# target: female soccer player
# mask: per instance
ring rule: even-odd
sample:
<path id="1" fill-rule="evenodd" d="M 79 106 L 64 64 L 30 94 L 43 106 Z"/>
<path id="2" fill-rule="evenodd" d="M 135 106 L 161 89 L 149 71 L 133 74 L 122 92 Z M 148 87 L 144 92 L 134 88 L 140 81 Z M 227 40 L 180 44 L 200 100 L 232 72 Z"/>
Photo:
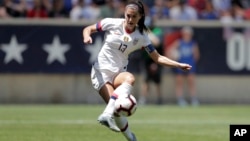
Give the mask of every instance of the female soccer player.
<path id="1" fill-rule="evenodd" d="M 91 73 L 91 78 L 93 86 L 96 89 L 107 104 L 107 105 L 102 114 L 98 117 L 98 121 L 112 130 L 117 132 L 121 131 L 128 141 L 136 141 L 135 135 L 130 131 L 126 117 L 118 116 L 114 116 L 114 107 L 115 101 L 118 96 L 131 94 L 135 79 L 134 75 L 126 71 L 128 63 L 128 55 L 135 50 L 143 48 L 147 51 L 149 55 L 155 62 L 160 64 L 164 66 L 179 68 L 183 70 L 190 70 L 191 66 L 189 64 L 181 63 L 172 60 L 159 54 L 151 44 L 149 39 L 147 35 L 147 28 L 144 23 L 145 17 L 145 13 L 143 5 L 141 1 L 130 1 L 126 6 L 124 16 L 125 14 L 125 19 L 115 18 L 106 18 L 95 24 L 90 25 L 83 29 L 83 42 L 87 44 L 93 43 L 92 42 L 91 34 L 97 31 L 106 31 L 104 43 L 92 68 Z"/>
<path id="2" fill-rule="evenodd" d="M 193 38 L 193 29 L 190 27 L 183 27 L 181 30 L 181 38 L 175 41 L 170 47 L 170 51 L 173 50 L 177 51 L 180 57 L 175 59 L 175 60 L 187 63 L 191 65 L 192 65 L 192 70 L 191 68 L 189 72 L 185 72 L 175 69 L 174 69 L 176 85 L 175 86 L 175 92 L 177 100 L 178 105 L 181 106 L 186 106 L 187 102 L 184 97 L 184 83 L 186 79 L 190 97 L 190 101 L 193 106 L 198 106 L 199 102 L 197 98 L 196 89 L 195 74 L 196 76 L 196 64 L 200 57 L 199 49 L 198 45 L 194 39 Z M 171 54 L 169 56 L 171 59 Z"/>

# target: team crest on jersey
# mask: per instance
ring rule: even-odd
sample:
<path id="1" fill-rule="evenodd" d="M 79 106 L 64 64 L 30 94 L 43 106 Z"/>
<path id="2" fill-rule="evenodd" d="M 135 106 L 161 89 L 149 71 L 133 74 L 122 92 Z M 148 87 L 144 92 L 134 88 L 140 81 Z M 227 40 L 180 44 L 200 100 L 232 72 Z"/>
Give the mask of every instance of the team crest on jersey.
<path id="1" fill-rule="evenodd" d="M 128 40 L 130 39 L 126 36 L 125 35 L 123 40 L 126 42 L 130 41 Z"/>
<path id="2" fill-rule="evenodd" d="M 133 45 L 136 45 L 138 43 L 139 39 L 137 38 L 135 38 L 133 42 Z"/>

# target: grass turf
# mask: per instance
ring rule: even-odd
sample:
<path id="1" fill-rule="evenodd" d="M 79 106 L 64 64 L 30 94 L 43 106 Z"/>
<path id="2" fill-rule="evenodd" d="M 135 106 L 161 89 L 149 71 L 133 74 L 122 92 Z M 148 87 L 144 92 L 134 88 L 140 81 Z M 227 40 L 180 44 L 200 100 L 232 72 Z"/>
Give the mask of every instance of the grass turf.
<path id="1" fill-rule="evenodd" d="M 98 124 L 96 120 L 98 116 L 104 108 L 104 105 L 0 105 L 0 141 L 126 141 L 122 134 L 115 133 Z M 182 108 L 171 105 L 159 106 L 149 105 L 147 106 L 139 107 L 134 115 L 128 118 L 129 119 L 130 127 L 137 136 L 138 141 L 229 141 L 229 124 L 250 124 L 250 105 L 211 105 L 196 107 L 188 107 Z"/>

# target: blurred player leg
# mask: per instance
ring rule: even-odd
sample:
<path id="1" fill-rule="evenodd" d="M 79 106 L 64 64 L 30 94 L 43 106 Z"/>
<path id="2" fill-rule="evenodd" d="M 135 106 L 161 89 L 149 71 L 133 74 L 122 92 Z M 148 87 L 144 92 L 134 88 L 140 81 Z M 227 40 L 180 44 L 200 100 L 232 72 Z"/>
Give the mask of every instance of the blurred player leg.
<path id="1" fill-rule="evenodd" d="M 150 88 L 149 83 L 150 82 L 145 81 L 142 85 L 142 90 L 139 98 L 139 102 L 137 102 L 141 105 L 145 105 L 147 101 L 147 97 L 149 90 L 149 86 Z"/>
<path id="2" fill-rule="evenodd" d="M 186 77 L 188 77 L 188 84 L 189 92 L 191 100 L 192 107 L 193 106 L 198 106 L 199 104 L 199 103 L 196 92 L 196 87 L 195 78 L 194 74 L 190 74 Z"/>
<path id="3" fill-rule="evenodd" d="M 159 83 L 155 83 L 157 95 L 157 103 L 155 103 L 159 105 L 163 104 L 163 101 L 161 93 L 161 87 Z"/>
<path id="4" fill-rule="evenodd" d="M 156 88 L 156 92 L 157 98 L 156 104 L 160 105 L 163 104 L 163 99 L 161 91 L 161 71 L 159 66 L 155 72 L 153 79 L 154 84 Z"/>
<path id="5" fill-rule="evenodd" d="M 187 103 L 184 97 L 183 92 L 183 82 L 184 78 L 183 78 L 184 76 L 180 74 L 176 74 L 176 80 L 175 91 L 178 105 L 181 106 L 186 106 L 187 104 Z"/>

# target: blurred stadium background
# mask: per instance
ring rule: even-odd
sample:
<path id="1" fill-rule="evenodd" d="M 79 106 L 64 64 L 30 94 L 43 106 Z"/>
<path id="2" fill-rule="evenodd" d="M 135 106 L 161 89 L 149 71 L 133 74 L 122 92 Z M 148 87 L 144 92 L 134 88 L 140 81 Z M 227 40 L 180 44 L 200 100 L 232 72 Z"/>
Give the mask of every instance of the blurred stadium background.
<path id="1" fill-rule="evenodd" d="M 6 0 L 1 2 L 1 9 L 7 13 L 1 12 L 2 17 L 0 21 L 0 98 L 0 103 L 86 103 L 91 104 L 102 103 L 102 101 L 96 92 L 92 88 L 89 77 L 91 65 L 97 54 L 101 46 L 103 37 L 103 33 L 93 34 L 94 42 L 91 46 L 82 44 L 82 29 L 87 25 L 95 23 L 99 19 L 104 17 L 102 9 L 110 5 L 108 0 L 105 5 L 103 0 L 83 1 L 63 1 L 37 0 L 33 1 L 29 0 L 25 1 Z M 165 0 L 167 1 L 158 0 L 156 1 L 144 1 L 147 8 L 148 13 L 147 17 L 148 25 L 157 28 L 160 33 L 163 45 L 163 49 L 167 51 L 169 44 L 179 37 L 179 28 L 186 26 L 191 26 L 194 30 L 194 38 L 199 44 L 201 57 L 198 63 L 197 70 L 197 92 L 201 103 L 217 103 L 250 104 L 249 90 L 250 56 L 250 44 L 249 39 L 250 35 L 250 31 L 247 11 L 249 7 L 238 1 L 230 1 L 224 2 L 204 0 L 193 1 L 191 0 Z M 143 80 L 143 72 L 141 52 L 139 51 L 131 55 L 130 60 L 129 71 L 135 73 L 138 79 L 134 91 L 134 95 L 138 97 L 140 93 L 140 85 Z M 174 81 L 172 71 L 168 68 L 164 68 L 162 87 L 164 101 L 166 104 L 175 102 L 174 89 Z M 192 15 L 187 12 L 178 18 L 177 14 L 171 14 L 171 9 L 178 7 L 183 3 L 188 9 L 192 8 L 196 13 Z M 215 17 L 205 19 L 201 16 L 207 11 L 206 7 L 213 3 L 214 10 L 213 11 Z M 126 1 L 117 1 L 112 1 L 113 10 L 120 11 Z M 41 14 L 31 15 L 27 14 L 33 11 L 37 5 L 44 10 L 36 13 L 46 13 L 43 18 Z M 72 12 L 77 8 L 82 11 L 77 19 L 72 19 Z M 88 16 L 84 17 L 80 16 L 85 10 L 89 11 Z M 152 102 L 155 96 L 152 91 L 149 98 Z M 122 16 L 117 14 L 105 12 L 115 17 Z M 92 13 L 91 10 L 99 12 L 98 16 Z M 222 13 L 226 11 L 230 14 L 226 16 Z M 240 11 L 246 14 L 236 15 Z M 56 5 L 62 9 L 64 10 L 57 10 Z M 82 5 L 82 9 L 78 7 Z"/>
<path id="2" fill-rule="evenodd" d="M 100 19 L 108 16 L 121 17 L 126 1 L 112 0 L 106 2 L 101 0 L 64 0 L 1 0 L 0 5 L 0 115 L 0 132 L 0 140 L 36 140 L 47 135 L 47 140 L 88 140 L 95 136 L 96 140 L 103 140 L 90 131 L 100 130 L 100 136 L 107 136 L 107 140 L 112 139 L 109 134 L 94 125 L 95 119 L 104 107 L 98 106 L 104 104 L 101 98 L 92 87 L 90 79 L 90 71 L 91 65 L 101 47 L 104 33 L 93 34 L 94 43 L 88 46 L 82 43 L 82 29 L 86 26 L 94 23 Z M 132 128 L 140 133 L 138 138 L 152 140 L 165 140 L 166 131 L 173 141 L 188 139 L 195 141 L 215 141 L 228 140 L 228 125 L 234 123 L 249 123 L 249 114 L 244 113 L 249 112 L 250 96 L 250 35 L 249 10 L 250 2 L 246 0 L 228 0 L 224 1 L 216 0 L 166 0 L 156 5 L 156 1 L 144 0 L 148 11 L 147 19 L 148 25 L 157 28 L 161 33 L 161 40 L 164 46 L 164 50 L 168 50 L 168 45 L 179 37 L 179 29 L 184 26 L 191 26 L 194 30 L 194 38 L 199 44 L 201 57 L 197 65 L 197 95 L 202 105 L 196 109 L 189 108 L 183 109 L 175 107 L 174 80 L 173 71 L 169 68 L 164 68 L 162 78 L 161 89 L 163 93 L 163 107 L 145 106 L 132 120 L 132 124 L 139 125 Z M 143 72 L 141 51 L 137 51 L 130 56 L 130 63 L 127 69 L 136 75 L 137 79 L 134 90 L 134 95 L 138 98 L 141 91 L 141 85 L 143 81 Z M 187 16 L 182 19 L 170 14 L 171 8 L 180 6 L 180 2 L 194 9 L 196 16 Z M 143 126 L 139 120 L 149 115 L 159 115 L 154 117 L 154 121 Z M 69 132 L 69 137 L 63 135 L 66 129 L 77 131 L 91 129 L 85 134 Z M 155 100 L 155 90 L 151 89 L 148 98 L 151 105 Z M 150 130 L 158 132 L 160 137 L 144 136 L 143 131 L 150 134 Z M 34 2 L 40 3 L 43 12 L 36 13 Z M 64 10 L 56 10 L 55 6 L 62 1 Z M 164 7 L 161 13 L 155 11 L 159 5 Z M 45 109 L 33 104 L 47 104 Z M 45 134 L 33 133 L 37 129 L 45 132 Z M 198 133 L 188 137 L 189 131 Z M 152 126 L 147 131 L 143 127 L 148 125 Z M 74 104 L 84 104 L 83 109 Z M 8 104 L 32 104 L 14 106 Z M 63 104 L 58 107 L 50 104 Z M 48 128 L 56 129 L 46 132 Z M 17 133 L 17 137 L 13 136 L 13 132 Z M 183 128 L 180 123 L 188 126 Z M 27 139 L 25 135 L 33 137 Z M 144 120 L 151 121 L 150 117 Z M 148 111 L 156 111 L 153 114 Z M 118 136 L 116 140 L 122 140 Z M 169 117 L 168 113 L 173 115 Z M 62 132 L 55 132 L 57 130 Z"/>

